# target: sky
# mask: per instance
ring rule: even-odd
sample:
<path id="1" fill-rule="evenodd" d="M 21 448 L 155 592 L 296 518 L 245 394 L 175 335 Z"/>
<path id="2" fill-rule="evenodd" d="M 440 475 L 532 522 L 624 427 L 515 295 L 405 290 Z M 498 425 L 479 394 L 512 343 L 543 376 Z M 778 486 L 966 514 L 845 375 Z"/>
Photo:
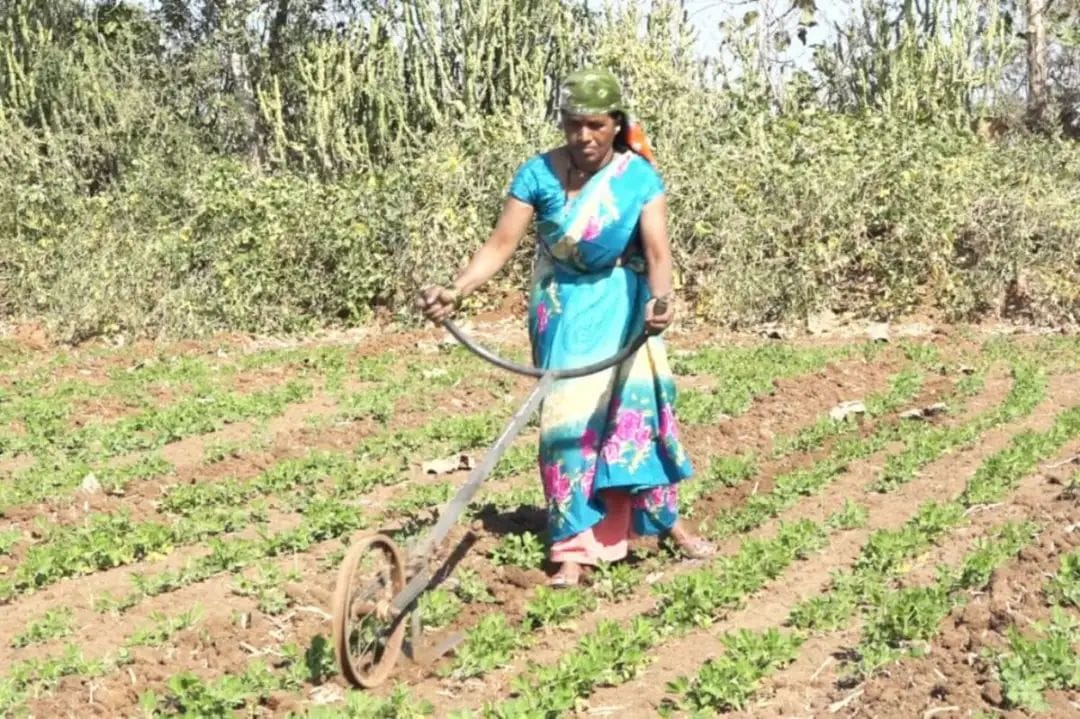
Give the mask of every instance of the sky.
<path id="1" fill-rule="evenodd" d="M 722 21 L 741 18 L 749 11 L 757 11 L 763 16 L 781 13 L 791 7 L 791 0 L 685 0 L 691 22 L 698 30 L 697 49 L 703 55 L 715 54 L 720 41 L 719 25 Z M 785 56 L 800 67 L 808 67 L 812 53 L 811 45 L 831 40 L 835 36 L 834 23 L 843 21 L 850 15 L 852 6 L 859 0 L 817 0 L 816 25 L 808 32 L 806 46 L 795 40 Z M 613 0 L 616 4 L 637 2 L 647 7 L 649 0 Z M 135 3 L 150 7 L 157 4 L 155 0 L 131 0 Z M 788 20 L 792 30 L 798 14 L 794 13 Z"/>
<path id="2" fill-rule="evenodd" d="M 772 8 L 772 14 L 780 14 L 792 6 L 790 0 L 741 1 L 737 0 L 685 0 L 692 25 L 698 30 L 698 51 L 703 54 L 711 54 L 715 52 L 720 40 L 719 26 L 724 20 L 739 19 L 752 9 L 764 15 Z M 849 0 L 818 0 L 815 18 L 818 24 L 808 30 L 805 47 L 796 38 L 785 57 L 791 60 L 799 67 L 808 67 L 812 54 L 811 46 L 829 41 L 835 36 L 834 23 L 841 22 L 850 16 L 853 3 Z M 798 16 L 795 12 L 789 20 L 792 29 Z"/>

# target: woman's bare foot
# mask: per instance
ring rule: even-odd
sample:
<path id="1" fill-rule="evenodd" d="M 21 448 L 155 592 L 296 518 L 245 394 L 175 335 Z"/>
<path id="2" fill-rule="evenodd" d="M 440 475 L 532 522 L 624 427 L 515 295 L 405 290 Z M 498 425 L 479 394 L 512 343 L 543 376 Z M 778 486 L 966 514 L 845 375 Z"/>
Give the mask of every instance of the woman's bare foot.
<path id="1" fill-rule="evenodd" d="M 548 581 L 548 586 L 554 588 L 573 587 L 579 585 L 581 574 L 581 567 L 577 562 L 563 562 L 558 571 Z"/>
<path id="2" fill-rule="evenodd" d="M 681 520 L 677 520 L 667 534 L 685 554 L 695 559 L 707 558 L 715 554 L 716 548 L 708 541 L 689 532 Z"/>

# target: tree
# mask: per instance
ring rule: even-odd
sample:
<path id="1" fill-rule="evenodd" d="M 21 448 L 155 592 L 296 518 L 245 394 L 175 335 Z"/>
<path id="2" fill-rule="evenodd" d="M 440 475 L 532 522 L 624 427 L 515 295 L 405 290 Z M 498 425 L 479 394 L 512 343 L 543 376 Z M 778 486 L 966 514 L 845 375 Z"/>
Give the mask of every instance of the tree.
<path id="1" fill-rule="evenodd" d="M 1026 34 L 1028 67 L 1028 109 L 1029 119 L 1034 125 L 1042 122 L 1047 104 L 1047 51 L 1046 18 L 1047 0 L 1028 0 L 1027 14 L 1028 18 L 1028 25 Z"/>

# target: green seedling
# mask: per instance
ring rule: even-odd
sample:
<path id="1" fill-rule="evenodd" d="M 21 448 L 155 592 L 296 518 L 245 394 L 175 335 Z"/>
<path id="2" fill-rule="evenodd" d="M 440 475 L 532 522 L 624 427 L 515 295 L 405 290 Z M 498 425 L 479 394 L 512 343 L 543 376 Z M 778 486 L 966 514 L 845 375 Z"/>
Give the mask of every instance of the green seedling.
<path id="1" fill-rule="evenodd" d="M 514 534 L 506 535 L 499 544 L 490 552 L 490 557 L 495 565 L 510 565 L 528 569 L 540 568 L 543 564 L 546 556 L 544 545 L 538 536 L 527 531 L 521 534 Z"/>
<path id="2" fill-rule="evenodd" d="M 71 624 L 73 616 L 70 609 L 49 610 L 39 619 L 31 621 L 24 632 L 15 636 L 10 643 L 13 648 L 20 648 L 35 644 L 42 643 L 69 635 L 72 631 Z"/>

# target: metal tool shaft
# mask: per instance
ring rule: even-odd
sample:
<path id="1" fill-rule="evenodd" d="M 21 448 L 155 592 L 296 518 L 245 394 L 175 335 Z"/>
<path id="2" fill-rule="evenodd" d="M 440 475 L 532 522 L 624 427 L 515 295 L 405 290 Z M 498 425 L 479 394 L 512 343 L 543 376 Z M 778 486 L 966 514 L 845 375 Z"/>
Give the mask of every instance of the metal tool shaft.
<path id="1" fill-rule="evenodd" d="M 391 602 L 397 611 L 404 611 L 423 591 L 431 578 L 425 564 L 434 547 L 442 543 L 480 486 L 527 423 L 530 417 L 549 393 L 556 379 L 551 372 L 542 376 L 523 404 L 513 416 L 499 437 L 480 463 L 471 471 L 467 480 L 441 510 L 438 521 L 432 530 L 410 553 L 410 564 L 414 562 L 425 566 L 416 573 L 405 587 Z"/>

